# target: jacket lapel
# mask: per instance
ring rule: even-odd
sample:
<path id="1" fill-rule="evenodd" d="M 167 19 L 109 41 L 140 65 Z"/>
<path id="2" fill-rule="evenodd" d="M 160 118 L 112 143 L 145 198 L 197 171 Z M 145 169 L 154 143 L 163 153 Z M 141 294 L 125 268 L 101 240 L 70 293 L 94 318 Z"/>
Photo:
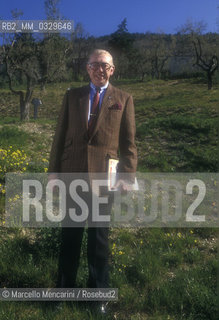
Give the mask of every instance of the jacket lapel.
<path id="1" fill-rule="evenodd" d="M 81 121 L 82 125 L 88 129 L 88 118 L 89 100 L 89 86 L 85 86 L 87 87 L 84 87 L 79 98 L 79 112 L 81 119 Z"/>

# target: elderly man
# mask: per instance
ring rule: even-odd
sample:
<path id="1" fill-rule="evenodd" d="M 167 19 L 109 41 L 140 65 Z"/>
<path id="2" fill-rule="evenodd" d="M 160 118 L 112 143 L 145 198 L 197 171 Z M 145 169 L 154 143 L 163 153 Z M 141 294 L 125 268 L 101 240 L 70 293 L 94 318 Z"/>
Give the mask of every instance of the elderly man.
<path id="1" fill-rule="evenodd" d="M 50 179 L 55 178 L 57 173 L 77 172 L 78 173 L 106 173 L 107 171 L 109 158 L 117 158 L 119 152 L 119 161 L 118 170 L 120 175 L 119 186 L 122 191 L 127 191 L 127 186 L 125 179 L 134 182 L 137 160 L 137 156 L 135 142 L 135 120 L 133 100 L 129 94 L 116 88 L 109 83 L 109 79 L 113 75 L 115 68 L 111 54 L 107 51 L 98 49 L 93 51 L 88 60 L 87 69 L 90 79 L 90 84 L 84 87 L 68 90 L 65 95 L 51 151 L 49 170 L 50 174 Z M 108 227 L 88 227 L 88 238 L 87 251 L 88 259 L 89 277 L 87 285 L 92 288 L 105 288 L 109 286 L 108 253 Z M 80 251 L 84 226 L 76 228 L 62 228 L 62 242 L 59 263 L 59 272 L 58 287 L 76 287 L 76 276 L 79 264 Z M 111 209 L 110 203 L 107 210 Z"/>

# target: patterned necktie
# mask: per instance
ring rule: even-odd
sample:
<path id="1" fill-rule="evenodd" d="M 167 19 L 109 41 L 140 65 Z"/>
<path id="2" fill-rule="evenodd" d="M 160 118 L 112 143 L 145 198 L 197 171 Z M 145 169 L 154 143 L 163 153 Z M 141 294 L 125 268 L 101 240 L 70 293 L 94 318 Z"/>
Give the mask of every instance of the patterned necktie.
<path id="1" fill-rule="evenodd" d="M 98 87 L 96 87 L 96 91 L 93 101 L 91 109 L 90 117 L 88 125 L 89 130 L 90 132 L 92 128 L 93 128 L 96 121 L 97 116 L 99 108 L 100 92 L 100 88 Z"/>

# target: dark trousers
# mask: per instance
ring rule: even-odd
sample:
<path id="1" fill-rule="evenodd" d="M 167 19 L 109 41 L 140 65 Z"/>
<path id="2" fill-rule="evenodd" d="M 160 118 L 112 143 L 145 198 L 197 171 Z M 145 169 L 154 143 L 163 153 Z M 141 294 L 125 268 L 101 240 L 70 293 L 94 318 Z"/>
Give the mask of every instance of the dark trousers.
<path id="1" fill-rule="evenodd" d="M 108 261 L 109 255 L 108 236 L 109 232 L 109 226 L 93 227 L 88 226 L 87 230 L 88 234 L 87 243 L 87 253 L 89 277 L 88 276 L 87 287 L 94 288 L 100 288 L 109 287 L 109 265 Z M 77 287 L 76 282 L 76 278 L 79 265 L 81 247 L 85 225 L 78 227 L 62 227 L 61 244 L 59 260 L 58 278 L 57 287 L 66 288 L 72 288 Z M 109 197 L 109 202 L 102 211 L 109 214 L 111 212 L 112 202 L 112 197 Z"/>
<path id="2" fill-rule="evenodd" d="M 101 228 L 103 227 L 95 228 L 91 228 L 86 229 L 88 230 L 87 251 L 88 264 L 89 276 L 87 284 L 87 287 L 96 288 L 101 288 L 109 286 L 109 273 L 108 258 L 109 254 L 108 243 L 108 238 L 109 228 Z M 76 287 L 76 277 L 79 265 L 80 254 L 83 235 L 84 229 L 85 228 L 81 227 L 76 228 L 62 228 L 62 239 L 59 262 L 58 287 L 71 288 Z"/>

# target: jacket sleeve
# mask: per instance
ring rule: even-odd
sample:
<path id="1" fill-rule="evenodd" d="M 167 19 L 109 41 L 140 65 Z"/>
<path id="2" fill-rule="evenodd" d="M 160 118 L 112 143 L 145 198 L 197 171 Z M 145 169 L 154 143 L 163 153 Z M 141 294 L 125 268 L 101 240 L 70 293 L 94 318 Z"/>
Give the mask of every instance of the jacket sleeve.
<path id="1" fill-rule="evenodd" d="M 54 137 L 50 154 L 49 166 L 48 171 L 49 173 L 60 172 L 60 168 L 61 158 L 63 151 L 65 137 L 67 129 L 68 119 L 68 90 L 65 94 L 63 101 L 62 106 L 58 120 L 58 121 Z"/>
<path id="2" fill-rule="evenodd" d="M 121 124 L 120 131 L 119 144 L 120 158 L 118 171 L 120 172 L 120 178 L 125 180 L 129 180 L 134 183 L 135 175 L 137 164 L 137 150 L 135 142 L 135 135 L 136 131 L 135 120 L 135 114 L 133 100 L 132 96 L 128 96 L 123 114 Z"/>

